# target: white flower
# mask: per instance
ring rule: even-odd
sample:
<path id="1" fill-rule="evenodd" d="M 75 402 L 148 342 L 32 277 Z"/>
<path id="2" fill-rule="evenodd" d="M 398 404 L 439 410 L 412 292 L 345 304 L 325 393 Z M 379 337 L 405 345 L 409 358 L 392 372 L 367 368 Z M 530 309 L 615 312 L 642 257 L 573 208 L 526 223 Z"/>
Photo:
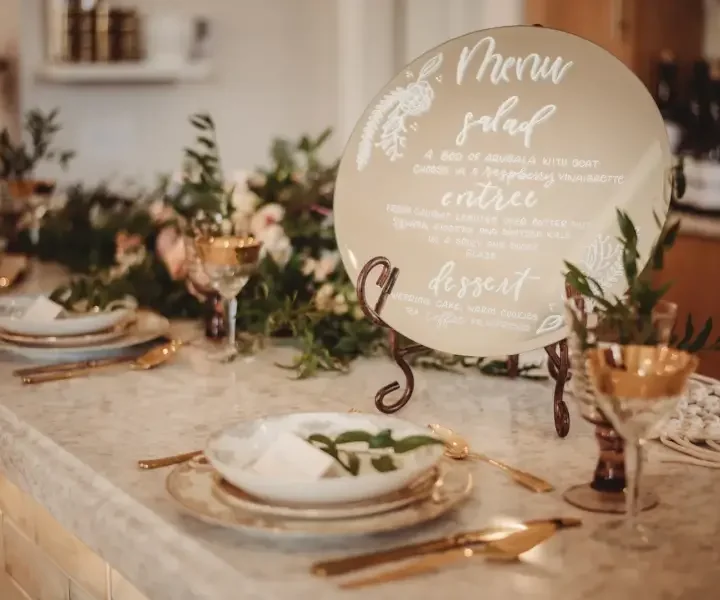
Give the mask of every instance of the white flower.
<path id="1" fill-rule="evenodd" d="M 93 228 L 102 228 L 106 223 L 108 219 L 107 215 L 100 205 L 96 203 L 91 208 L 89 212 L 89 219 L 91 224 Z"/>
<path id="2" fill-rule="evenodd" d="M 303 275 L 312 275 L 316 282 L 324 282 L 336 269 L 340 260 L 340 256 L 338 252 L 333 252 L 325 251 L 318 260 L 310 258 L 306 259 L 302 268 Z"/>
<path id="3" fill-rule="evenodd" d="M 353 308 L 352 314 L 354 319 L 357 320 L 362 320 L 365 316 L 365 315 L 362 309 L 359 305 L 358 305 Z"/>
<path id="4" fill-rule="evenodd" d="M 333 301 L 333 296 L 335 292 L 334 286 L 330 283 L 324 283 L 317 291 L 314 298 L 314 302 L 319 311 L 328 312 L 332 309 Z"/>
<path id="5" fill-rule="evenodd" d="M 333 309 L 334 314 L 338 315 L 342 315 L 348 312 L 349 308 L 346 297 L 341 293 L 335 296 L 333 300 Z"/>
<path id="6" fill-rule="evenodd" d="M 233 178 L 230 180 L 227 191 L 232 190 L 231 203 L 235 213 L 243 217 L 247 217 L 253 213 L 260 201 L 260 198 L 248 188 L 249 174 L 243 171 L 238 171 L 233 174 Z"/>
<path id="7" fill-rule="evenodd" d="M 63 209 L 66 205 L 68 200 L 68 195 L 64 192 L 54 192 L 50 198 L 48 209 L 51 211 L 58 211 Z"/>
<path id="8" fill-rule="evenodd" d="M 280 225 L 274 223 L 254 235 L 262 244 L 262 252 L 270 255 L 274 262 L 280 266 L 284 267 L 291 258 L 293 251 L 292 243 Z"/>
<path id="9" fill-rule="evenodd" d="M 263 206 L 254 213 L 250 220 L 250 232 L 258 238 L 264 230 L 280 223 L 285 215 L 285 209 L 279 204 L 275 203 L 271 203 Z"/>

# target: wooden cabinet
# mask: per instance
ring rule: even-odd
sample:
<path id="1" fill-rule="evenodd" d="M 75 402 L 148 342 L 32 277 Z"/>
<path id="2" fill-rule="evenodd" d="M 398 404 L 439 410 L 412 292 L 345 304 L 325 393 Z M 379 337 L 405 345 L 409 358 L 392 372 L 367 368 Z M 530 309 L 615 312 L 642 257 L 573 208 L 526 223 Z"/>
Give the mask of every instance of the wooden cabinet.
<path id="1" fill-rule="evenodd" d="M 714 325 L 711 341 L 717 339 L 720 334 L 720 263 L 718 259 L 720 252 L 720 239 L 681 234 L 678 238 L 675 245 L 666 256 L 665 266 L 657 279 L 657 283 L 673 282 L 666 299 L 678 305 L 678 329 L 683 332 L 688 314 L 692 315 L 696 333 L 708 317 L 712 317 Z M 720 352 L 713 351 L 699 353 L 700 361 L 699 373 L 720 379 Z"/>
<path id="2" fill-rule="evenodd" d="M 538 24 L 570 32 L 596 43 L 615 55 L 637 74 L 649 87 L 653 85 L 657 60 L 663 49 L 672 51 L 683 70 L 687 73 L 689 65 L 703 56 L 704 34 L 704 0 L 526 0 L 525 22 L 529 24 Z"/>

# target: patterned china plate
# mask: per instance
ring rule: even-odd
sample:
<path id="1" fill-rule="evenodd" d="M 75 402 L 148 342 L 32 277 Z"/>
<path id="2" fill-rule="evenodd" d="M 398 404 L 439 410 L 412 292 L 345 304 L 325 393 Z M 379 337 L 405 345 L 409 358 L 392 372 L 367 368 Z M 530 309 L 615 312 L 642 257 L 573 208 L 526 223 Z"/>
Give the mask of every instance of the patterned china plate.
<path id="1" fill-rule="evenodd" d="M 364 517 L 397 510 L 419 501 L 427 499 L 432 493 L 439 478 L 439 471 L 434 467 L 406 487 L 389 494 L 363 501 L 327 506 L 316 506 L 304 504 L 277 504 L 257 498 L 225 481 L 218 473 L 214 474 L 215 481 L 213 492 L 216 498 L 230 507 L 259 514 L 281 517 L 300 519 L 329 520 Z"/>
<path id="2" fill-rule="evenodd" d="M 182 511 L 208 524 L 236 530 L 247 534 L 301 537 L 335 537 L 362 536 L 394 531 L 418 525 L 439 518 L 455 508 L 470 495 L 473 485 L 472 478 L 466 467 L 459 463 L 448 462 L 442 478 L 435 486 L 433 493 L 424 499 L 389 512 L 365 516 L 327 520 L 291 519 L 283 516 L 263 515 L 238 507 L 232 508 L 218 499 L 213 491 L 215 487 L 215 472 L 211 466 L 190 462 L 176 466 L 169 474 L 166 480 L 166 490 Z"/>
<path id="3" fill-rule="evenodd" d="M 124 323 L 107 330 L 81 335 L 57 336 L 46 336 L 24 335 L 11 333 L 0 329 L 0 340 L 11 344 L 39 348 L 79 348 L 103 344 L 115 340 L 132 333 L 132 327 L 134 321 Z"/>

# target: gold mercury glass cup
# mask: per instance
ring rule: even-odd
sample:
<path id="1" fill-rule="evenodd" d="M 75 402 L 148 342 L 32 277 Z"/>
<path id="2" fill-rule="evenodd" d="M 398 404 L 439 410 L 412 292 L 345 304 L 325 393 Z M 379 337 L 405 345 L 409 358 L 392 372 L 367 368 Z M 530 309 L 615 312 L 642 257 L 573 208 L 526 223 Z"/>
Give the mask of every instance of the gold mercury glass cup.
<path id="1" fill-rule="evenodd" d="M 643 464 L 643 447 L 646 441 L 652 437 L 654 432 L 672 413 L 685 391 L 689 378 L 697 368 L 698 359 L 687 352 L 663 346 L 612 345 L 605 348 L 591 348 L 586 353 L 588 375 L 595 389 L 599 407 L 626 442 L 625 453 L 628 478 L 626 493 L 626 516 L 624 520 L 611 522 L 598 530 L 594 537 L 610 544 L 632 549 L 650 549 L 657 546 L 646 526 L 638 523 L 638 503 Z"/>
<path id="2" fill-rule="evenodd" d="M 237 297 L 259 265 L 262 244 L 251 236 L 235 235 L 222 235 L 216 236 L 209 235 L 195 237 L 194 242 L 198 258 L 211 286 L 222 298 L 225 304 L 228 323 L 228 338 L 227 347 L 218 358 L 226 362 L 232 361 L 238 354 L 236 340 Z"/>

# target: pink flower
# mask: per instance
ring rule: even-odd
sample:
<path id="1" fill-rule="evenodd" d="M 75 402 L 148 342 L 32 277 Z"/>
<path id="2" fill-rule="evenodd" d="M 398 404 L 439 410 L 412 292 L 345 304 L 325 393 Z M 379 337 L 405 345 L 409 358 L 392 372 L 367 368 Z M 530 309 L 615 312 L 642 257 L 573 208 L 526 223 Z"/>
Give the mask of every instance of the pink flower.
<path id="1" fill-rule="evenodd" d="M 132 235 L 125 231 L 121 231 L 116 234 L 115 242 L 116 248 L 116 259 L 125 255 L 135 250 L 142 245 L 143 241 L 142 237 L 136 233 Z"/>
<path id="2" fill-rule="evenodd" d="M 156 201 L 151 203 L 148 210 L 150 216 L 155 223 L 161 224 L 174 219 L 176 214 L 171 206 L 162 201 Z"/>
<path id="3" fill-rule="evenodd" d="M 156 240 L 156 253 L 164 264 L 173 280 L 180 280 L 185 278 L 187 274 L 186 251 L 185 242 L 183 237 L 175 226 L 171 225 L 162 229 L 159 233 Z"/>
<path id="4" fill-rule="evenodd" d="M 256 211 L 252 216 L 250 220 L 250 232 L 257 237 L 261 235 L 264 230 L 278 224 L 283 220 L 285 212 L 284 208 L 279 204 L 275 203 L 271 203 L 263 206 Z"/>

